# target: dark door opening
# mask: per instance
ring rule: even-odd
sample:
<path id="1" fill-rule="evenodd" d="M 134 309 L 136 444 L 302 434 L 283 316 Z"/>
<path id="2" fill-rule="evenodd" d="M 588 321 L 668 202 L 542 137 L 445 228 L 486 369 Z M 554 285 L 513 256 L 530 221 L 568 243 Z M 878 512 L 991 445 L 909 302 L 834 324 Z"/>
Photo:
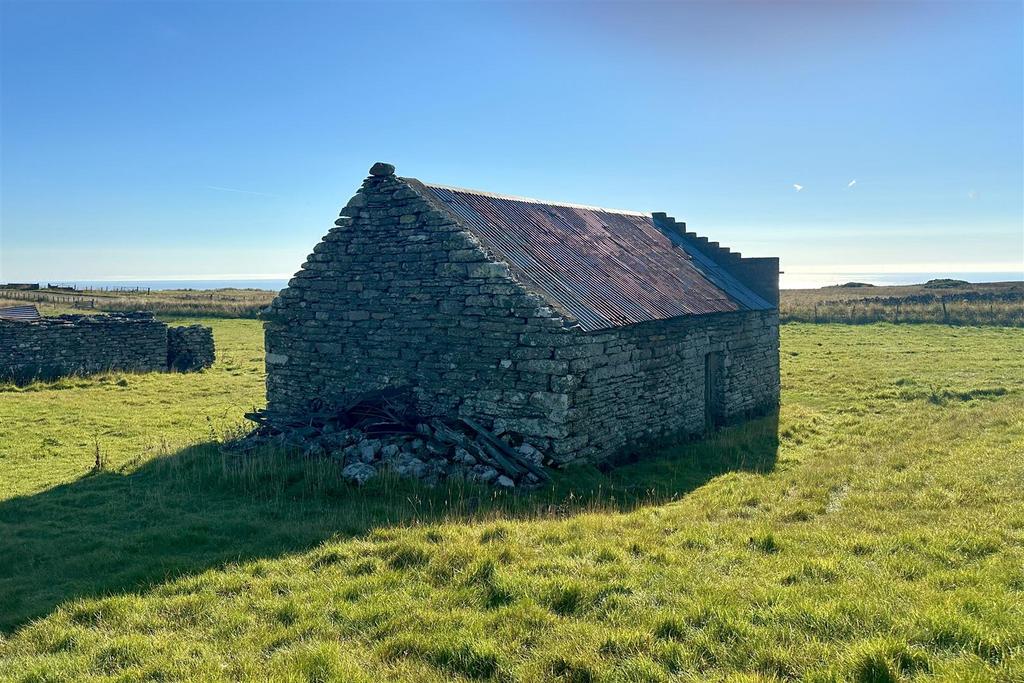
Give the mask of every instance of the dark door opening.
<path id="1" fill-rule="evenodd" d="M 705 355 L 705 428 L 708 432 L 713 431 L 722 425 L 724 416 L 723 412 L 724 392 L 723 369 L 723 360 L 721 352 L 712 352 Z"/>

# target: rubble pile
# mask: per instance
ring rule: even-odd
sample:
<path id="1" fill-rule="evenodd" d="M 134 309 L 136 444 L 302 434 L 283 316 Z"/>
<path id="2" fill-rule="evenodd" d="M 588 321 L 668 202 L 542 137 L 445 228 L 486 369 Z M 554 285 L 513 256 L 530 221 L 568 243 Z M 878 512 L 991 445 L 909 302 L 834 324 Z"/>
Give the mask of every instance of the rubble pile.
<path id="1" fill-rule="evenodd" d="M 262 410 L 245 415 L 258 426 L 251 433 L 227 447 L 233 452 L 248 453 L 259 447 L 272 444 L 300 451 L 303 457 L 332 459 L 339 463 L 342 478 L 361 486 L 387 469 L 399 476 L 417 478 L 432 486 L 454 478 L 503 488 L 534 487 L 550 478 L 543 453 L 514 432 L 493 433 L 469 418 L 424 417 L 417 415 L 406 398 L 397 392 L 381 392 L 340 410 L 327 410 L 315 403 L 302 422 L 272 423 Z"/>

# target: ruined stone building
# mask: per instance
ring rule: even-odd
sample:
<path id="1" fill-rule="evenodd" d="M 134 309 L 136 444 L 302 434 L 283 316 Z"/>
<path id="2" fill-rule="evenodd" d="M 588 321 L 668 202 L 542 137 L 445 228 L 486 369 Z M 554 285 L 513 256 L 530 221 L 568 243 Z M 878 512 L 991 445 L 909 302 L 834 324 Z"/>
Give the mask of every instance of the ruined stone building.
<path id="1" fill-rule="evenodd" d="M 215 352 L 212 328 L 196 325 L 172 327 L 146 312 L 41 317 L 33 305 L 0 309 L 0 383 L 12 380 L 19 383 L 37 380 L 46 380 L 69 375 L 86 375 L 109 371 L 147 372 L 172 370 L 184 372 L 201 370 L 213 364 Z"/>
<path id="2" fill-rule="evenodd" d="M 714 425 L 773 410 L 779 399 L 778 318 L 778 258 L 745 258 L 686 230 L 686 226 L 663 213 L 648 214 L 536 200 L 440 186 L 395 176 L 393 166 L 379 162 L 299 271 L 265 314 L 268 418 L 295 419 L 314 406 L 342 407 L 367 392 L 407 386 L 422 414 L 470 416 L 497 432 L 516 432 L 545 447 L 555 464 L 597 460 L 665 438 L 699 434 Z"/>

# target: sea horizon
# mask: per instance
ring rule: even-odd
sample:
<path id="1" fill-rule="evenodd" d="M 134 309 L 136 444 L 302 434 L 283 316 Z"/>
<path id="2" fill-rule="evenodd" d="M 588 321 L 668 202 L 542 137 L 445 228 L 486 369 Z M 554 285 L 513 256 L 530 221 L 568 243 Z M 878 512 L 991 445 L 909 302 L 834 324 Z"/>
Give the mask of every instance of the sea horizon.
<path id="1" fill-rule="evenodd" d="M 947 278 L 962 280 L 973 283 L 1024 281 L 1024 272 L 1004 271 L 1000 272 L 907 272 L 857 273 L 799 272 L 783 273 L 780 277 L 780 289 L 813 289 L 856 282 L 880 286 L 891 286 L 921 284 L 933 279 Z M 275 277 L 237 278 L 196 277 L 192 278 L 150 278 L 68 279 L 46 278 L 23 280 L 19 282 L 38 283 L 43 286 L 48 284 L 86 289 L 142 288 L 153 290 L 175 290 L 252 289 L 270 291 L 278 291 L 286 287 L 290 278 Z"/>

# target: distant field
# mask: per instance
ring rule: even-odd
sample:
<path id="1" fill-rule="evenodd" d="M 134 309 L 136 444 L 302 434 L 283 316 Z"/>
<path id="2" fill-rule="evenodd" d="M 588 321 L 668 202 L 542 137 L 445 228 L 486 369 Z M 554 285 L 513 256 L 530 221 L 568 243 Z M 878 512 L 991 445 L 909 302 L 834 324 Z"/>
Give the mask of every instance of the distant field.
<path id="1" fill-rule="evenodd" d="M 218 453 L 215 440 L 237 428 L 242 412 L 262 402 L 261 337 L 257 321 L 212 319 L 220 354 L 214 369 L 198 375 L 116 374 L 23 387 L 0 386 L 0 674 L 0 680 L 603 681 L 721 680 L 1024 681 L 1024 329 L 913 325 L 784 325 L 782 333 L 783 406 L 780 415 L 679 447 L 607 475 L 586 468 L 531 496 L 515 497 L 477 489 L 432 489 L 386 479 L 360 491 L 341 485 L 331 467 L 268 453 L 240 465 Z"/>
<path id="2" fill-rule="evenodd" d="M 270 304 L 278 292 L 253 289 L 179 290 L 156 290 L 151 292 L 83 291 L 69 292 L 47 290 L 31 291 L 13 291 L 0 289 L 0 307 L 31 303 L 37 305 L 44 314 L 69 311 L 78 313 L 146 310 L 165 316 L 197 316 L 231 318 L 255 318 L 260 310 Z"/>
<path id="3" fill-rule="evenodd" d="M 928 285 L 887 286 L 856 286 L 857 284 L 810 289 L 782 290 L 780 294 L 780 317 L 785 322 L 845 323 L 860 324 L 879 322 L 908 323 L 936 323 L 956 325 L 977 325 L 1024 326 L 1024 282 L 976 283 L 939 282 Z"/>
<path id="4" fill-rule="evenodd" d="M 908 323 L 934 323 L 958 325 L 992 325 L 1024 327 L 1024 282 L 966 284 L 949 287 L 932 287 L 921 285 L 897 286 L 832 287 L 781 291 L 780 314 L 784 322 L 846 323 L 861 324 L 879 322 Z M 250 289 L 220 289 L 216 290 L 162 290 L 149 293 L 131 293 L 106 291 L 60 292 L 56 291 L 16 292 L 0 290 L 0 306 L 36 303 L 46 315 L 59 312 L 120 311 L 147 310 L 163 315 L 241 318 L 255 318 L 260 310 L 269 305 L 278 292 Z"/>

